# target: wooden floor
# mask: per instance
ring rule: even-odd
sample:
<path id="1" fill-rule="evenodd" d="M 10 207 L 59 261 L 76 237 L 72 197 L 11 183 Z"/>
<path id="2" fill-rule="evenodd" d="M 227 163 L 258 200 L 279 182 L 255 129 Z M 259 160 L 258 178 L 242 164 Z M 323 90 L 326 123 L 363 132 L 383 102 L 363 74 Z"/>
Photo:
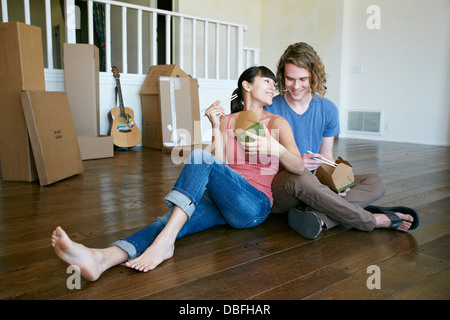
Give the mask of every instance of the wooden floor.
<path id="1" fill-rule="evenodd" d="M 46 187 L 41 187 L 36 183 L 0 182 L 0 299 L 259 299 L 450 299 L 450 148 L 445 147 L 345 139 L 340 139 L 336 145 L 335 157 L 340 155 L 352 163 L 356 173 L 376 173 L 382 176 L 387 186 L 386 196 L 377 203 L 381 205 L 405 205 L 415 208 L 423 220 L 419 228 L 409 233 L 381 230 L 365 233 L 343 226 L 322 232 L 318 238 L 312 241 L 305 240 L 288 227 L 286 215 L 272 215 L 261 226 L 246 230 L 234 230 L 224 225 L 180 239 L 177 243 L 174 257 L 148 273 L 140 273 L 121 266 L 110 269 L 94 284 L 81 279 L 81 289 L 68 289 L 67 282 L 72 273 L 67 273 L 67 265 L 56 257 L 50 244 L 51 232 L 60 224 L 72 238 L 90 247 L 103 247 L 142 228 L 167 211 L 163 198 L 173 185 L 182 167 L 172 163 L 170 155 L 151 149 L 137 149 L 129 151 L 116 151 L 114 158 L 84 161 L 85 173 Z M 381 289 L 368 289 L 367 282 L 372 273 L 367 273 L 368 266 L 379 266 Z"/>

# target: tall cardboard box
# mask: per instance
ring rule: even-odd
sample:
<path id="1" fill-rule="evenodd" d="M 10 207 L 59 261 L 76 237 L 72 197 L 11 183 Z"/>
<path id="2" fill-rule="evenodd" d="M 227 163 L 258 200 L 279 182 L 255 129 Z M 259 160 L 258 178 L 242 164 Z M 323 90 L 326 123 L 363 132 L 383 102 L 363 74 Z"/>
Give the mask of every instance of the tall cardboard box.
<path id="1" fill-rule="evenodd" d="M 179 146 L 201 145 L 202 141 L 201 136 L 199 101 L 198 88 L 199 88 L 197 79 L 190 78 L 170 77 L 159 77 L 159 92 L 161 116 L 162 139 L 163 147 L 169 148 Z"/>
<path id="2" fill-rule="evenodd" d="M 85 44 L 72 44 L 64 43 L 64 69 L 65 87 L 73 119 L 75 129 L 78 139 L 82 160 L 96 159 L 101 158 L 112 157 L 114 149 L 113 140 L 111 136 L 100 135 L 99 79 L 99 50 L 95 45 Z"/>
<path id="3" fill-rule="evenodd" d="M 78 136 L 85 135 L 99 135 L 100 131 L 99 102 L 99 50 L 95 45 L 85 44 L 72 44 L 64 43 L 64 68 L 65 90 L 67 94 L 74 123 L 76 133 Z"/>
<path id="4" fill-rule="evenodd" d="M 23 91 L 21 94 L 21 100 L 35 160 L 40 185 L 45 186 L 83 172 L 83 165 L 67 96 L 66 92 Z"/>
<path id="5" fill-rule="evenodd" d="M 140 91 L 142 114 L 142 146 L 151 148 L 162 149 L 163 145 L 161 115 L 159 91 L 159 77 L 169 77 L 190 78 L 190 76 L 183 71 L 178 65 L 156 65 L 151 67 L 143 84 Z"/>
<path id="6" fill-rule="evenodd" d="M 41 33 L 41 28 L 17 22 L 0 23 L 0 67 L 1 71 L 0 82 L 0 156 L 2 172 L 2 179 L 6 181 L 33 181 L 38 179 L 37 173 L 29 140 L 27 128 L 19 94 L 23 90 L 45 90 L 44 64 Z"/>

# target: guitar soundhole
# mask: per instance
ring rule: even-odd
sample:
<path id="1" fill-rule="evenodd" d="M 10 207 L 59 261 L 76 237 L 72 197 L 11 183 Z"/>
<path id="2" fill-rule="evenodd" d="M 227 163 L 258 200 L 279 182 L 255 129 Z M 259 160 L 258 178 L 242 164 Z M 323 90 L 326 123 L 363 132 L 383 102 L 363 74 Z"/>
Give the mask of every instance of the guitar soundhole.
<path id="1" fill-rule="evenodd" d="M 128 116 L 124 114 L 120 114 L 118 118 L 120 122 L 125 123 L 129 122 L 128 121 Z"/>

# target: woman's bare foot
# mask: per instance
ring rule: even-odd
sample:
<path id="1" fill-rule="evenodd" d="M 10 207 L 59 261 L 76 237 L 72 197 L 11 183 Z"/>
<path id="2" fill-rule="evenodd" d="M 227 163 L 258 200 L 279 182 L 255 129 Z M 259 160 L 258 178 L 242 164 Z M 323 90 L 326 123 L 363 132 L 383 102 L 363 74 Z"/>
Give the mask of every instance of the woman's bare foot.
<path id="1" fill-rule="evenodd" d="M 154 269 L 165 260 L 169 259 L 173 256 L 174 250 L 174 242 L 165 238 L 163 234 L 160 234 L 155 240 L 150 247 L 147 248 L 140 256 L 125 263 L 126 266 L 139 271 L 146 272 Z"/>
<path id="2" fill-rule="evenodd" d="M 394 212 L 399 218 L 404 220 L 396 230 L 403 231 L 408 231 L 410 228 L 414 220 L 412 216 L 398 212 Z M 379 228 L 387 228 L 391 227 L 392 223 L 392 222 L 388 217 L 388 216 L 382 213 L 377 213 L 373 214 L 376 220 L 376 227 Z"/>
<path id="3" fill-rule="evenodd" d="M 127 260 L 128 255 L 118 247 L 111 247 L 104 249 L 94 249 L 88 248 L 81 244 L 72 241 L 66 233 L 61 227 L 57 227 L 53 232 L 52 237 L 52 245 L 58 257 L 70 265 L 77 265 L 80 269 L 81 276 L 87 280 L 92 281 L 97 280 L 104 271 L 114 265 L 119 264 Z"/>

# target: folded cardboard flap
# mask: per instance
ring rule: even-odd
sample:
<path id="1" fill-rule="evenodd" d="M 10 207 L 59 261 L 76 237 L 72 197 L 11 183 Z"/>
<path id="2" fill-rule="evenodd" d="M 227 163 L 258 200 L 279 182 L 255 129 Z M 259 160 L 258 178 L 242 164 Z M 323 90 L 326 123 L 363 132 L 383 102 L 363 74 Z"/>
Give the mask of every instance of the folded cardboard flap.
<path id="1" fill-rule="evenodd" d="M 245 135 L 244 131 L 252 132 L 260 136 L 265 136 L 264 130 L 260 123 L 258 118 L 255 113 L 251 110 L 247 110 L 245 111 L 241 111 L 236 121 L 234 130 L 236 135 L 238 136 L 241 141 L 246 142 L 252 142 L 255 140 Z"/>
<path id="2" fill-rule="evenodd" d="M 156 65 L 151 67 L 148 73 L 139 93 L 140 95 L 153 94 L 158 94 L 159 90 L 158 86 L 160 77 L 171 77 L 190 78 L 190 76 L 183 71 L 179 66 L 174 64 L 175 65 Z"/>
<path id="3" fill-rule="evenodd" d="M 340 157 L 335 161 L 338 167 L 335 168 L 326 164 L 323 164 L 317 169 L 315 174 L 321 183 L 328 186 L 331 189 L 336 192 L 340 192 L 355 185 L 353 169 L 350 163 L 346 161 Z"/>
<path id="4" fill-rule="evenodd" d="M 21 91 L 21 98 L 24 113 L 32 148 L 39 180 L 41 186 L 48 185 L 77 174 L 83 171 L 83 165 L 67 96 L 66 92 L 25 91 Z"/>

